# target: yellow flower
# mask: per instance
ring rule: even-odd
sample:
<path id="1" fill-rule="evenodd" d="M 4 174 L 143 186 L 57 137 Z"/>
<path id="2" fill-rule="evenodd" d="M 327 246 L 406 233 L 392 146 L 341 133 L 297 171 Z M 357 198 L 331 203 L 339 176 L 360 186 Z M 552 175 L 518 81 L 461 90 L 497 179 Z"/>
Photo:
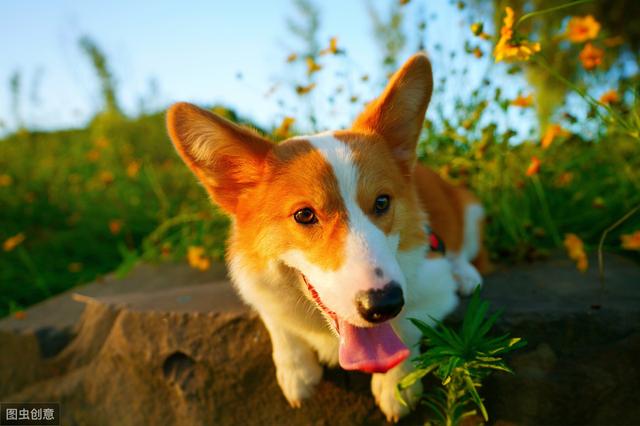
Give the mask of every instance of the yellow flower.
<path id="1" fill-rule="evenodd" d="M 515 44 L 510 44 L 506 41 L 503 45 L 497 44 L 494 54 L 497 62 L 504 60 L 526 61 L 534 54 L 541 50 L 539 42 L 531 43 L 525 40 Z"/>
<path id="2" fill-rule="evenodd" d="M 140 164 L 139 162 L 134 160 L 130 162 L 127 166 L 126 171 L 127 175 L 131 178 L 135 178 L 138 174 L 140 169 Z"/>
<path id="3" fill-rule="evenodd" d="M 520 95 L 511 101 L 511 105 L 514 106 L 521 107 L 523 108 L 531 106 L 533 103 L 533 94 L 529 94 L 528 96 L 524 96 Z"/>
<path id="4" fill-rule="evenodd" d="M 300 85 L 296 86 L 296 93 L 299 95 L 303 95 L 307 94 L 313 90 L 317 84 L 313 83 L 306 86 L 302 86 Z"/>
<path id="5" fill-rule="evenodd" d="M 298 57 L 299 56 L 295 53 L 292 53 L 287 56 L 286 61 L 287 63 L 291 63 L 295 61 Z"/>
<path id="6" fill-rule="evenodd" d="M 94 142 L 95 147 L 101 149 L 103 149 L 109 146 L 109 141 L 108 139 L 103 137 L 98 137 Z"/>
<path id="7" fill-rule="evenodd" d="M 322 66 L 316 63 L 314 59 L 310 57 L 307 57 L 306 60 L 307 70 L 307 74 L 310 75 L 322 69 Z"/>
<path id="8" fill-rule="evenodd" d="M 564 173 L 560 174 L 556 180 L 556 186 L 561 187 L 565 187 L 569 185 L 573 180 L 574 177 L 572 172 L 562 172 Z"/>
<path id="9" fill-rule="evenodd" d="M 567 251 L 569 257 L 576 262 L 577 269 L 584 273 L 588 268 L 588 260 L 584 249 L 584 245 L 581 239 L 577 235 L 570 233 L 565 235 L 564 244 Z"/>
<path id="10" fill-rule="evenodd" d="M 484 31 L 484 29 L 483 23 L 479 22 L 474 22 L 476 23 L 471 24 L 470 28 L 473 34 L 478 37 L 485 40 L 488 40 L 492 37 Z"/>
<path id="11" fill-rule="evenodd" d="M 618 92 L 615 90 L 609 90 L 602 95 L 599 100 L 602 103 L 607 105 L 617 103 L 621 100 L 620 99 Z"/>
<path id="12" fill-rule="evenodd" d="M 331 37 L 329 46 L 326 48 L 320 51 L 320 55 L 331 54 L 335 55 L 341 52 L 338 48 L 337 43 L 337 37 Z"/>
<path id="13" fill-rule="evenodd" d="M 112 173 L 108 170 L 103 170 L 105 171 L 101 171 L 97 178 L 105 185 L 107 185 L 113 182 L 114 181 L 114 177 Z"/>
<path id="14" fill-rule="evenodd" d="M 638 230 L 633 233 L 621 236 L 622 243 L 622 247 L 627 250 L 640 250 L 640 230 Z"/>
<path id="15" fill-rule="evenodd" d="M 604 56 L 604 50 L 592 45 L 591 43 L 586 43 L 579 55 L 579 57 L 583 65 L 586 70 L 591 70 L 595 68 L 601 64 Z"/>
<path id="16" fill-rule="evenodd" d="M 477 58 L 482 58 L 484 54 L 483 54 L 482 50 L 478 47 L 476 47 L 473 51 L 473 55 Z"/>
<path id="17" fill-rule="evenodd" d="M 585 272 L 588 268 L 588 260 L 586 256 L 585 254 L 585 256 L 581 256 L 577 261 L 576 268 L 581 272 Z"/>
<path id="18" fill-rule="evenodd" d="M 0 187 L 5 187 L 9 186 L 13 183 L 13 179 L 10 175 L 6 174 L 2 174 L 1 176 L 0 174 Z"/>
<path id="19" fill-rule="evenodd" d="M 204 271 L 210 268 L 211 262 L 209 258 L 205 256 L 204 252 L 204 248 L 200 246 L 190 246 L 188 249 L 187 258 L 189 265 L 194 268 L 199 270 Z"/>
<path id="20" fill-rule="evenodd" d="M 119 234 L 121 230 L 123 225 L 122 221 L 117 219 L 114 219 L 109 222 L 109 229 L 112 234 L 115 235 Z"/>
<path id="21" fill-rule="evenodd" d="M 88 152 L 87 153 L 87 159 L 91 162 L 95 162 L 99 160 L 100 156 L 100 151 L 96 149 L 93 149 Z"/>
<path id="22" fill-rule="evenodd" d="M 596 38 L 600 30 L 601 26 L 599 22 L 591 15 L 588 15 L 583 17 L 572 17 L 568 23 L 567 32 L 567 36 L 569 40 L 575 43 L 580 43 Z"/>
<path id="23" fill-rule="evenodd" d="M 289 137 L 291 127 L 295 121 L 294 117 L 285 116 L 282 121 L 279 127 L 274 131 L 274 135 L 279 138 L 285 138 Z"/>
<path id="24" fill-rule="evenodd" d="M 7 252 L 11 251 L 25 240 L 25 236 L 24 233 L 19 233 L 14 236 L 11 237 L 4 241 L 3 245 L 3 249 L 6 253 Z"/>
<path id="25" fill-rule="evenodd" d="M 572 134 L 557 124 L 550 124 L 547 128 L 543 137 L 541 141 L 541 145 L 543 149 L 549 148 L 553 142 L 557 137 L 566 137 Z"/>
<path id="26" fill-rule="evenodd" d="M 500 33 L 500 38 L 494 50 L 495 62 L 506 60 L 519 60 L 526 61 L 534 54 L 541 50 L 540 43 L 535 42 L 531 42 L 527 40 L 513 40 L 514 13 L 512 7 L 506 7 L 505 12 L 505 17 L 503 21 L 503 26 Z"/>
<path id="27" fill-rule="evenodd" d="M 536 175 L 539 171 L 541 163 L 539 159 L 535 156 L 533 156 L 529 165 L 526 172 L 526 176 L 530 177 Z"/>

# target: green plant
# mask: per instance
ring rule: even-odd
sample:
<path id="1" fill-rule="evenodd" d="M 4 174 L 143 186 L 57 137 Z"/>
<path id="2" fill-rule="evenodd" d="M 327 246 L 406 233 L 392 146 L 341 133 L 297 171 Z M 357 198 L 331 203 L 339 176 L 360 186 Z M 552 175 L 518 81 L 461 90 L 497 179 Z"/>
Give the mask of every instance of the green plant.
<path id="1" fill-rule="evenodd" d="M 120 109 L 116 94 L 116 84 L 114 76 L 110 69 L 106 56 L 93 39 L 87 36 L 83 36 L 79 41 L 79 46 L 83 52 L 91 62 L 94 70 L 100 83 L 102 96 L 104 104 L 103 109 L 103 113 L 120 114 Z"/>
<path id="2" fill-rule="evenodd" d="M 511 338 L 508 333 L 498 337 L 489 337 L 488 333 L 501 314 L 500 310 L 487 317 L 488 302 L 481 300 L 477 289 L 470 301 L 460 330 L 456 331 L 437 320 L 434 327 L 419 319 L 411 319 L 412 323 L 422 331 L 427 350 L 415 359 L 416 370 L 408 375 L 398 384 L 396 396 L 402 401 L 400 392 L 430 373 L 434 374 L 442 383 L 442 387 L 437 387 L 422 397 L 423 403 L 431 409 L 435 423 L 449 426 L 458 424 L 463 418 L 478 414 L 479 409 L 484 421 L 488 421 L 488 413 L 478 392 L 483 380 L 494 371 L 501 371 L 513 373 L 502 358 L 505 354 L 525 346 L 526 342 L 520 338 Z"/>
<path id="3" fill-rule="evenodd" d="M 11 95 L 11 110 L 13 114 L 16 126 L 18 129 L 22 129 L 24 125 L 21 112 L 21 107 L 20 102 L 22 91 L 22 80 L 21 73 L 17 70 L 11 74 L 9 82 L 9 87 Z"/>

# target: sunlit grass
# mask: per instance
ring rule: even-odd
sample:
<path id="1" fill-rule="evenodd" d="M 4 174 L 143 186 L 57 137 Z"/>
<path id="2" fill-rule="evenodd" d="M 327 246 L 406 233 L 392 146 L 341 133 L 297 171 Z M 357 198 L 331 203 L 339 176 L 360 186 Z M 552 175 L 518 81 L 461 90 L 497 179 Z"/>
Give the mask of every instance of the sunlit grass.
<path id="1" fill-rule="evenodd" d="M 103 108 L 85 129 L 46 133 L 33 132 L 22 127 L 0 142 L 0 306 L 0 317 L 117 269 L 124 273 L 139 261 L 188 261 L 196 269 L 206 269 L 213 259 L 222 259 L 228 220 L 210 204 L 205 193 L 175 153 L 166 135 L 163 112 L 133 118 L 125 117 L 119 109 L 112 73 L 103 54 L 89 38 L 83 38 L 80 45 L 93 66 L 103 94 Z M 480 21 L 470 26 L 466 45 L 459 50 L 470 57 L 464 70 L 447 70 L 449 75 L 463 75 L 503 38 L 501 60 L 518 60 L 545 71 L 583 99 L 588 114 L 584 120 L 577 120 L 569 106 L 562 106 L 539 131 L 524 135 L 508 125 L 514 109 L 524 114 L 541 104 L 541 93 L 528 86 L 517 97 L 507 98 L 499 85 L 492 83 L 491 67 L 483 83 L 464 98 L 454 96 L 455 108 L 448 112 L 433 107 L 418 144 L 419 159 L 437 170 L 444 179 L 470 187 L 481 198 L 488 214 L 484 237 L 495 262 L 516 261 L 542 258 L 565 245 L 581 270 L 596 267 L 585 262 L 586 254 L 595 250 L 604 231 L 608 231 L 604 246 L 609 250 L 622 251 L 638 258 L 640 215 L 630 215 L 617 227 L 610 227 L 640 204 L 640 102 L 637 96 L 637 79 L 607 82 L 607 91 L 592 97 L 588 85 L 568 79 L 552 68 L 545 58 L 549 46 L 543 43 L 524 53 L 521 48 L 535 43 L 518 23 L 534 14 L 499 21 L 507 30 L 489 35 Z M 308 22 L 307 30 L 296 35 L 302 47 L 282 57 L 291 71 L 285 84 L 275 85 L 269 93 L 285 90 L 304 107 L 295 114 L 285 105 L 278 122 L 268 134 L 276 141 L 294 135 L 299 127 L 318 128 L 316 108 L 341 102 L 354 112 L 380 90 L 363 70 L 349 68 L 349 52 L 337 35 L 321 43 L 318 38 L 317 12 L 308 0 L 295 2 Z M 587 72 L 598 73 L 619 47 L 592 16 L 572 17 L 557 39 L 568 38 L 566 48 Z M 402 9 L 408 2 L 396 3 L 387 22 L 371 11 L 377 29 L 374 38 L 384 52 L 383 72 L 392 71 L 405 44 L 402 23 Z M 587 42 L 605 48 L 605 57 L 579 57 Z M 448 99 L 447 86 L 447 77 L 438 80 L 433 98 Z M 347 90 L 354 78 L 372 90 L 367 95 Z M 232 111 L 218 107 L 212 111 L 241 122 Z M 509 65 L 509 74 L 523 72 L 524 64 Z M 318 78 L 339 69 L 344 78 Z M 420 22 L 418 32 L 423 32 L 427 23 Z"/>

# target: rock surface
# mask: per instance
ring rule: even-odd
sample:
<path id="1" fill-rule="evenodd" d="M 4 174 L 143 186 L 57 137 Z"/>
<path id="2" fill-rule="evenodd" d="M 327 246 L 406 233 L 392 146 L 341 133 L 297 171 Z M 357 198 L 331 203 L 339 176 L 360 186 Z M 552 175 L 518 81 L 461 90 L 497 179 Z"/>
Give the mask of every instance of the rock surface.
<path id="1" fill-rule="evenodd" d="M 240 302 L 226 279 L 222 264 L 202 274 L 183 265 L 141 265 L 125 279 L 110 277 L 56 297 L 27 310 L 24 319 L 6 318 L 0 321 L 0 401 L 60 401 L 64 425 L 214 424 L 218 425 L 313 424 L 321 425 L 385 424 L 384 418 L 375 405 L 369 390 L 369 375 L 327 369 L 315 395 L 299 409 L 290 409 L 276 384 L 269 337 L 258 317 Z M 560 258 L 534 264 L 500 268 L 486 280 L 483 297 L 505 312 L 498 328 L 526 338 L 530 344 L 509 360 L 517 375 L 493 375 L 483 390 L 492 420 L 502 424 L 634 424 L 640 420 L 640 366 L 640 266 L 626 259 L 611 255 L 607 257 L 606 287 L 602 291 L 594 270 L 582 276 L 571 263 Z M 401 423 L 420 424 L 427 418 L 419 411 Z M 459 321 L 463 305 L 450 321 Z"/>

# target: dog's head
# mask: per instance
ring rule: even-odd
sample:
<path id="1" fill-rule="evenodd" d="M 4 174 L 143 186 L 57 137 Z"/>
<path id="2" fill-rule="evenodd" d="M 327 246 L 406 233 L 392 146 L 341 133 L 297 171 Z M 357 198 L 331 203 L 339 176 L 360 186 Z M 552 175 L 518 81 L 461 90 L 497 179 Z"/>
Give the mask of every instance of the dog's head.
<path id="1" fill-rule="evenodd" d="M 403 308 L 406 282 L 396 257 L 398 250 L 408 250 L 425 242 L 421 213 L 412 183 L 416 145 L 432 90 L 432 77 L 430 63 L 424 54 L 416 54 L 393 77 L 380 97 L 368 105 L 349 130 L 293 138 L 278 144 L 273 144 L 256 133 L 189 104 L 175 104 L 168 112 L 168 131 L 180 155 L 206 188 L 214 202 L 234 218 L 235 236 L 234 247 L 243 251 L 243 256 L 257 263 L 276 260 L 298 271 L 307 288 L 303 291 L 324 313 L 341 336 L 340 361 L 344 368 L 386 372 L 409 354 L 387 321 L 397 315 Z"/>

